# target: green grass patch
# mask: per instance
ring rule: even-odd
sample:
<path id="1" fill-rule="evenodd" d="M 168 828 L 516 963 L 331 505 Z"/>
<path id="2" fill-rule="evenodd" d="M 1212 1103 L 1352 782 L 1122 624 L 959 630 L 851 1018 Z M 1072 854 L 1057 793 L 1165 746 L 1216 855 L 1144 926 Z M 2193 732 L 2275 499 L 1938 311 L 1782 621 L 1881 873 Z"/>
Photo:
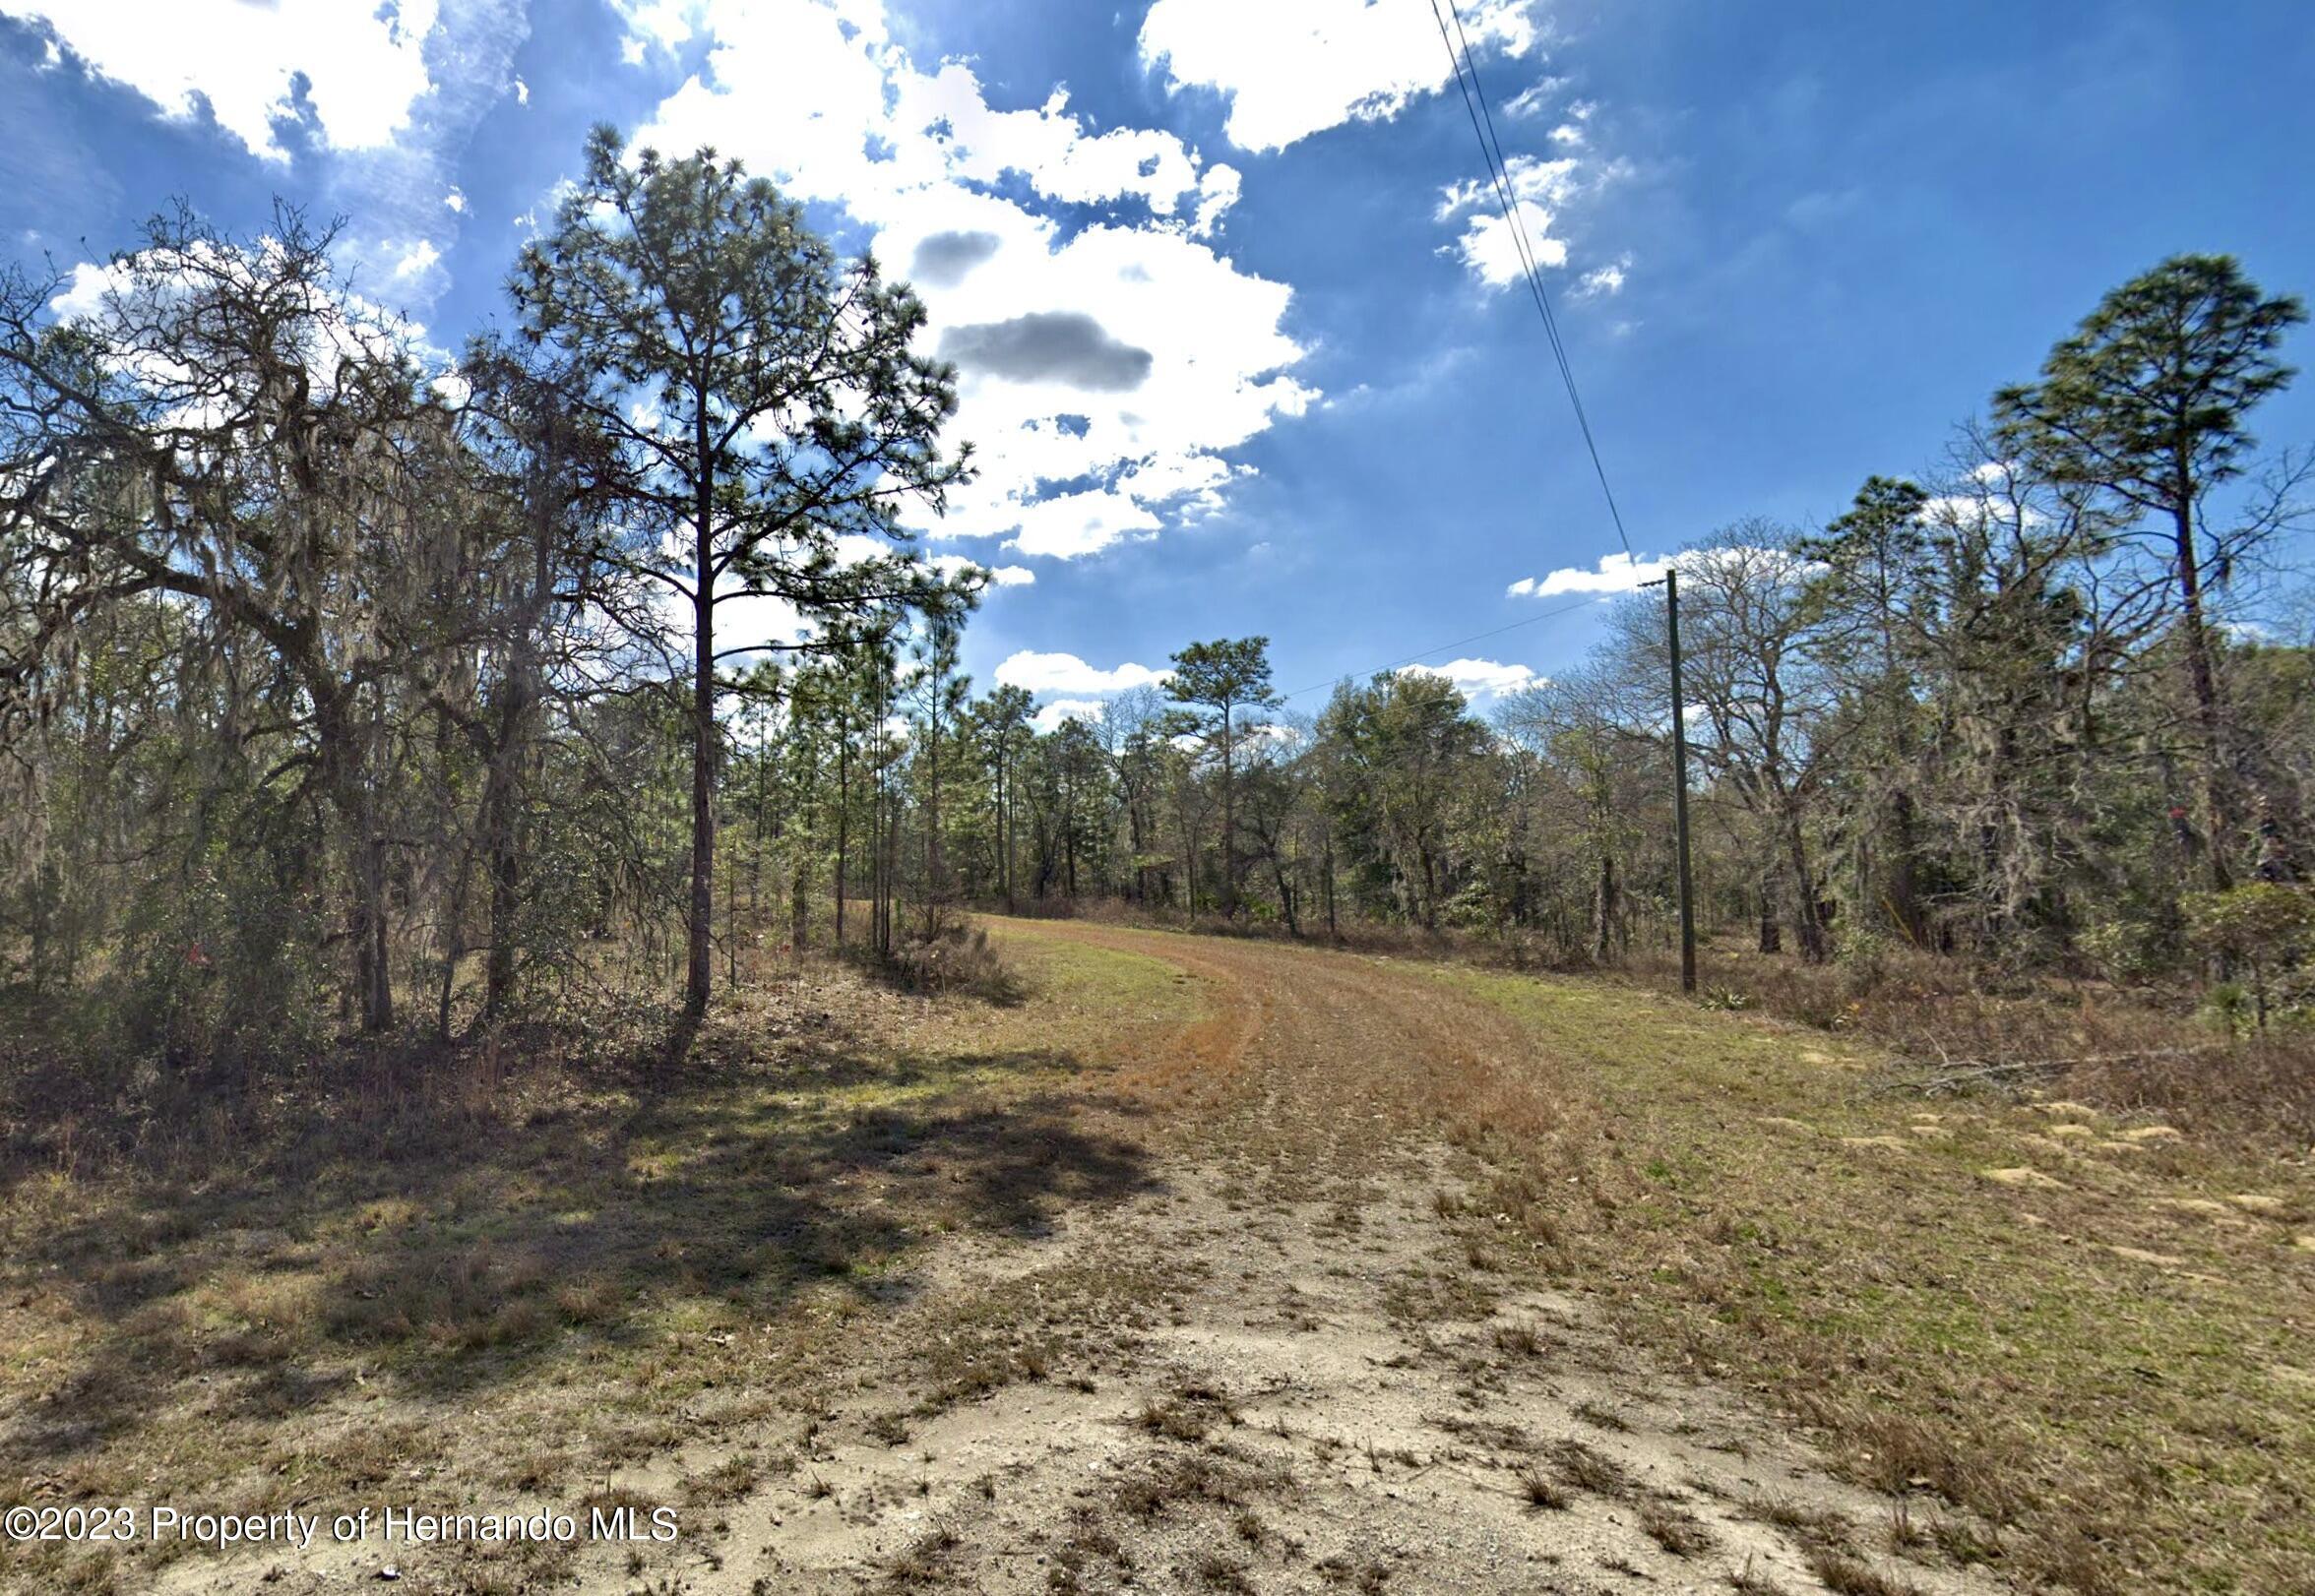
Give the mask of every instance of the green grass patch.
<path id="1" fill-rule="evenodd" d="M 2315 1590 L 2315 1256 L 2293 1240 L 2315 1227 L 2315 1185 L 2305 1164 L 2242 1146 L 2125 1136 L 2132 1125 L 2062 1105 L 2055 1112 L 1995 1094 L 1928 1099 L 1906 1092 L 1894 1065 L 1816 1034 L 1591 983 L 1440 968 L 1435 977 L 1515 1016 L 1529 1032 L 1574 1124 L 1550 1155 L 1587 1160 L 1578 1188 L 1520 1175 L 1521 1195 L 1492 1204 L 1573 1236 L 1578 1279 L 1600 1287 L 1630 1330 L 1706 1375 L 1756 1383 L 1823 1434 L 1848 1473 L 1889 1490 L 1936 1492 L 1998 1527 L 2006 1566 L 2082 1590 Z M 1556 1189 L 1593 1195 L 1537 1207 L 1531 1194 Z M 1497 1146 L 1513 1169 L 1537 1150 Z"/>

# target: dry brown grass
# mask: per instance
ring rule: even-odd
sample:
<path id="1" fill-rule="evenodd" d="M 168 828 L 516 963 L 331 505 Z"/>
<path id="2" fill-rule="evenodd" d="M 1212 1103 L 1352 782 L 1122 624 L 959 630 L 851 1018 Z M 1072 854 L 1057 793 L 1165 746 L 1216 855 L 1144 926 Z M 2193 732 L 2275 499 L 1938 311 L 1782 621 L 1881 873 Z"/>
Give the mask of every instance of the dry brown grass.
<path id="1" fill-rule="evenodd" d="M 2315 1416 L 2302 1395 L 2315 1371 L 2299 1326 L 2315 1319 L 2315 1274 L 2292 1236 L 2315 1230 L 2315 1172 L 2260 1135 L 2139 1127 L 2084 1101 L 2032 1104 L 1986 1089 L 1926 1100 L 1906 1090 L 1906 1069 L 1849 1037 L 1813 1033 L 1761 1016 L 1718 1014 L 1624 987 L 1441 969 L 1442 985 L 1486 995 L 1525 1018 L 1547 1070 L 1527 1062 L 1540 1119 L 1562 1130 L 1533 1141 L 1480 1129 L 1473 1142 L 1505 1171 L 1465 1204 L 1464 1224 L 1500 1236 L 1499 1212 L 1535 1237 L 1538 1267 L 1600 1289 L 1622 1324 L 1693 1374 L 1772 1391 L 1852 1479 L 1937 1511 L 1897 1527 L 1915 1548 L 2079 1591 L 2315 1588 L 2315 1514 L 2245 1515 L 2246 1502 L 2315 1499 Z M 1822 1553 L 1878 1578 L 1851 1533 L 1801 1523 Z M 2002 1184 L 1984 1172 L 2029 1169 L 2041 1185 Z"/>
<path id="2" fill-rule="evenodd" d="M 1810 1554 L 1810 1568 L 1835 1596 L 1923 1596 L 1919 1586 L 1901 1576 L 1845 1554 L 1817 1549 Z"/>
<path id="3" fill-rule="evenodd" d="M 1634 1485 L 1628 1473 L 1610 1457 L 1586 1443 L 1570 1438 L 1555 1443 L 1548 1448 L 1549 1456 L 1564 1478 L 1574 1486 L 1611 1500 L 1620 1500 L 1633 1495 Z"/>
<path id="4" fill-rule="evenodd" d="M 1519 1470 L 1517 1480 L 1522 1497 L 1530 1506 L 1543 1509 L 1564 1510 L 1572 1506 L 1573 1500 L 1569 1493 L 1547 1474 L 1532 1465 Z"/>
<path id="5" fill-rule="evenodd" d="M 2315 1031 L 2279 1027 L 2236 1038 L 2198 1017 L 2199 991 L 2190 985 L 2130 988 L 2049 972 L 2006 973 L 1901 947 L 1878 953 L 1866 969 L 1833 960 L 1813 965 L 1790 955 L 1763 955 L 1731 941 L 1708 947 L 1700 962 L 1700 984 L 1709 1003 L 1755 1011 L 1833 1034 L 1866 1040 L 1907 1061 L 1923 1079 L 1971 1076 L 1973 1083 L 2011 1089 L 2033 1087 L 2122 1113 L 2147 1113 L 2200 1132 L 2315 1140 Z M 1643 951 L 1604 977 L 1667 994 L 1677 993 L 1677 961 L 1665 951 Z"/>
<path id="6" fill-rule="evenodd" d="M 1199 998 L 1156 960 L 1057 947 L 1028 955 L 1023 1002 L 899 992 L 835 963 L 772 973 L 727 995 L 670 1069 L 663 1013 L 600 1014 L 586 1028 L 523 1032 L 461 1048 L 361 1047 L 282 1078 L 143 1077 L 106 1104 L 41 1098 L 56 1081 L 40 1060 L 0 1058 L 0 1501 L 142 1500 L 163 1478 L 178 1499 L 228 1508 L 333 1505 L 413 1476 L 456 1501 L 507 1490 L 551 1505 L 675 1450 L 732 1443 L 859 1348 L 888 1312 L 921 1249 L 955 1233 L 1038 1234 L 1064 1205 L 1106 1201 L 1147 1182 L 1147 1149 L 1074 1114 L 1108 1052 L 1190 1021 Z M 11 1570 L 45 1590 L 80 1580 L 148 1583 L 143 1551 L 128 1560 L 48 1556 Z M 746 1493 L 763 1465 L 742 1446 L 671 1487 L 702 1511 Z M 1037 1378 L 1053 1353 L 1010 1338 L 997 1380 Z"/>
<path id="7" fill-rule="evenodd" d="M 1650 1501 L 1642 1504 L 1637 1512 L 1637 1520 L 1642 1530 L 1673 1557 L 1688 1559 L 1702 1556 L 1718 1547 L 1718 1537 L 1693 1513 L 1661 1502 Z"/>

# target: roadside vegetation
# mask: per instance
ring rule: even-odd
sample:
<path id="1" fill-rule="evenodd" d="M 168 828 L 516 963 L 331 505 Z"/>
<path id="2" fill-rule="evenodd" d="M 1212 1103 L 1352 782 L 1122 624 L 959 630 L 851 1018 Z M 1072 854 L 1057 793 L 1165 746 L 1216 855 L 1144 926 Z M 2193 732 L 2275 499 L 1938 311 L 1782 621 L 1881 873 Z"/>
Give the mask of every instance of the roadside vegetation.
<path id="1" fill-rule="evenodd" d="M 1107 1066 L 1198 1016 L 1199 996 L 1158 959 L 1056 944 L 1016 951 L 1004 995 L 908 996 L 838 963 L 747 981 L 671 1074 L 658 1046 L 665 1015 L 599 1013 L 594 1023 L 465 1050 L 347 1048 L 304 1079 L 260 1095 L 178 1081 L 158 1100 L 88 1105 L 64 1133 L 29 1134 L 25 1104 L 10 1098 L 0 1197 L 0 1501 L 167 1504 L 193 1510 L 255 1512 L 388 1500 L 479 1510 L 581 1510 L 614 1474 L 648 1488 L 649 1503 L 705 1510 L 809 1463 L 811 1417 L 826 1381 L 931 1377 L 926 1400 L 954 1400 L 1057 1372 L 1061 1357 L 1018 1315 L 889 1365 L 866 1353 L 933 1244 L 1038 1234 L 1067 1208 L 1108 1204 L 1158 1179 L 1145 1146 L 1075 1118 Z M 22 1589 L 142 1590 L 154 1576 L 153 1552 L 11 1547 L 3 1584 Z M 459 1589 L 525 1588 L 569 1553 L 550 1546 L 469 1567 Z M 1 1044 L 14 1060 L 39 1057 L 41 1037 L 14 1031 Z"/>
<path id="2" fill-rule="evenodd" d="M 1549 1139 L 1484 1113 L 1449 1112 L 1464 1139 L 1503 1159 L 1506 1173 L 1467 1201 L 1476 1234 L 1517 1226 L 1551 1272 L 1600 1301 L 1635 1343 L 1692 1374 L 1737 1381 L 1910 1514 L 1905 1532 L 2031 1582 L 2089 1592 L 2300 1589 L 2315 1581 L 2315 1370 L 2306 1329 L 2315 1311 L 2315 1176 L 2303 1149 L 2217 1131 L 2188 1133 L 2155 1113 L 2118 1114 L 1979 1078 L 1955 1084 L 1872 1047 L 1764 1019 L 1701 1013 L 1668 997 L 1578 981 L 1438 967 L 1435 978 L 1516 1015 L 1552 1068 L 1526 1113 L 1557 1118 Z M 1446 1095 L 1482 1104 L 1501 1084 L 1479 1081 Z"/>

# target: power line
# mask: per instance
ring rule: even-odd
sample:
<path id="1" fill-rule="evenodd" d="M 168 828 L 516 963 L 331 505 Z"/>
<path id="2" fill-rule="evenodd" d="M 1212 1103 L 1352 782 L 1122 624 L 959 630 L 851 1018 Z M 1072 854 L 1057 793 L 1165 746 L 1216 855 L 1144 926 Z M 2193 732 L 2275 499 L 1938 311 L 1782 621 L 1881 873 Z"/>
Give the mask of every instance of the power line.
<path id="1" fill-rule="evenodd" d="M 1542 321 L 1553 356 L 1620 542 L 1628 558 L 1636 558 L 1605 472 L 1559 330 L 1542 283 L 1492 117 L 1455 0 L 1446 0 L 1443 14 L 1440 0 L 1430 2 L 1492 184 L 1527 283 Z M 1453 35 L 1449 31 L 1449 18 L 1453 18 Z"/>
<path id="2" fill-rule="evenodd" d="M 1420 652 L 1362 672 L 1342 675 L 1282 695 L 1283 699 L 1287 700 L 1334 685 L 1338 682 L 1359 676 L 1371 677 L 1393 671 L 1447 651 L 1500 636 L 1590 605 L 1596 601 L 1595 595 L 1587 597 L 1492 630 L 1431 647 Z"/>

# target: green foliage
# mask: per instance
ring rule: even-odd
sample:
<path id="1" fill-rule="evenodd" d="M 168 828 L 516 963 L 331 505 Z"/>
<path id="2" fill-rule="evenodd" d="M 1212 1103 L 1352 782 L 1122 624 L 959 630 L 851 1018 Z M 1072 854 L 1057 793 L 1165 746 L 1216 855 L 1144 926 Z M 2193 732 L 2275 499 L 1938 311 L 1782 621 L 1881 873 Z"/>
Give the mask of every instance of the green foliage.
<path id="1" fill-rule="evenodd" d="M 553 227 L 523 251 L 513 284 L 520 338 L 471 343 L 454 383 L 428 383 L 412 342 L 332 277 L 330 238 L 288 215 L 263 246 L 164 216 L 85 325 L 53 326 L 53 284 L 0 277 L 0 964 L 51 997 L 99 995 L 128 1053 L 178 1058 L 282 1055 L 422 1015 L 438 1033 L 558 1012 L 589 985 L 706 1001 L 709 970 L 840 938 L 901 971 L 941 961 L 955 908 L 977 901 L 1048 913 L 1105 895 L 1190 921 L 1209 908 L 1294 936 L 1367 919 L 1500 939 L 1579 964 L 1667 946 L 1673 902 L 1663 612 L 1654 593 L 1625 600 L 1591 657 L 1477 713 L 1448 678 L 1416 671 L 1344 684 L 1313 721 L 1284 712 L 1262 636 L 1188 643 L 1164 683 L 1054 720 L 1016 685 L 970 697 L 960 634 L 983 576 L 922 561 L 903 519 L 967 479 L 952 368 L 915 352 L 924 308 L 872 260 L 845 262 L 775 188 L 707 151 L 671 159 L 597 130 Z M 2247 412 L 2288 381 L 2280 339 L 2303 315 L 2221 257 L 2182 257 L 2116 290 L 1933 479 L 1871 477 L 1822 529 L 1737 520 L 1679 556 L 1698 881 L 1705 931 L 1837 965 L 1827 1024 L 1909 960 L 1944 952 L 2012 973 L 2048 962 L 2180 985 L 2223 973 L 2222 1013 L 2289 1017 L 2314 940 L 2303 877 L 2315 652 L 2232 636 L 2217 608 L 2231 563 L 2289 518 L 2284 497 L 2230 530 L 2209 493 L 2256 466 Z M 778 647 L 719 631 L 718 606 L 740 595 L 782 601 L 806 626 Z"/>
<path id="2" fill-rule="evenodd" d="M 1851 923 L 1840 929 L 1835 936 L 1834 962 L 1842 973 L 1845 987 L 1854 996 L 1877 989 L 1887 978 L 1894 949 L 1891 939 L 1881 932 Z"/>
<path id="3" fill-rule="evenodd" d="M 2274 883 L 2257 883 L 2225 890 L 2192 893 L 2182 900 L 2192 942 L 2227 967 L 2247 967 L 2248 983 L 2222 982 L 2211 994 L 2212 1013 L 2238 1029 L 2246 1011 L 2259 1029 L 2269 1023 L 2273 981 L 2300 968 L 2315 941 L 2315 894 L 2300 888 Z"/>
<path id="4" fill-rule="evenodd" d="M 965 456 L 944 456 L 939 434 L 956 407 L 954 368 L 911 350 L 925 311 L 906 284 L 886 284 L 872 257 L 846 267 L 771 184 L 706 150 L 672 161 L 647 148 L 628 160 L 616 132 L 598 125 L 588 142 L 584 175 L 562 202 L 554 233 L 527 247 L 513 284 L 526 338 L 558 350 L 584 377 L 588 410 L 622 455 L 620 493 L 633 517 L 631 532 L 602 558 L 668 590 L 691 610 L 692 839 L 687 896 L 687 1003 L 698 1013 L 712 988 L 716 806 L 723 657 L 763 652 L 762 645 L 720 649 L 714 611 L 733 598 L 776 597 L 822 631 L 877 631 L 908 609 L 953 617 L 978 590 L 971 573 L 953 583 L 904 550 L 852 562 L 838 558 L 840 537 L 907 539 L 899 512 L 910 500 L 941 509 L 947 489 L 966 478 Z"/>
<path id="5" fill-rule="evenodd" d="M 2107 978 L 2118 982 L 2139 981 L 2159 975 L 2173 964 L 2178 950 L 2164 927 L 2144 920 L 2114 919 L 2088 926 L 2075 938 L 2078 949 Z"/>
<path id="6" fill-rule="evenodd" d="M 1445 677 L 1415 672 L 1377 677 L 1364 687 L 1341 686 L 1319 719 L 1318 736 L 1332 747 L 1326 791 L 1342 852 L 1357 873 L 1360 891 L 1372 911 L 1434 929 L 1458 888 L 1457 824 L 1486 771 L 1488 731 L 1469 715 L 1465 699 Z"/>
<path id="7" fill-rule="evenodd" d="M 1193 642 L 1171 655 L 1172 670 L 1165 687 L 1167 697 L 1177 703 L 1211 708 L 1219 719 L 1237 707 L 1268 707 L 1279 701 L 1271 686 L 1272 674 L 1267 655 L 1268 638 Z"/>
<path id="8" fill-rule="evenodd" d="M 2272 883 L 2258 883 L 2222 891 L 2194 892 L 2183 898 L 2183 906 L 2196 944 L 2217 954 L 2282 967 L 2296 963 L 2305 954 L 2311 938 L 2315 938 L 2315 896 L 2302 888 Z"/>
<path id="9" fill-rule="evenodd" d="M 1994 400 L 2003 438 L 2058 481 L 2109 489 L 2148 509 L 2181 509 L 2207 486 L 2237 473 L 2253 442 L 2245 427 L 2246 412 L 2287 384 L 2294 372 L 2275 354 L 2286 330 L 2307 318 L 2302 302 L 2290 295 L 2266 296 L 2229 255 L 2179 255 L 2110 291 L 2075 334 L 2054 345 L 2036 384 L 2004 388 Z"/>

